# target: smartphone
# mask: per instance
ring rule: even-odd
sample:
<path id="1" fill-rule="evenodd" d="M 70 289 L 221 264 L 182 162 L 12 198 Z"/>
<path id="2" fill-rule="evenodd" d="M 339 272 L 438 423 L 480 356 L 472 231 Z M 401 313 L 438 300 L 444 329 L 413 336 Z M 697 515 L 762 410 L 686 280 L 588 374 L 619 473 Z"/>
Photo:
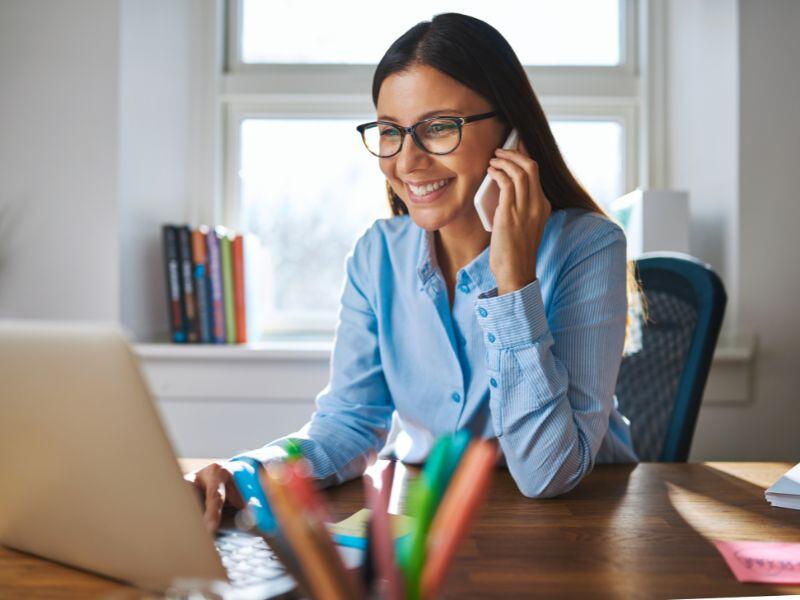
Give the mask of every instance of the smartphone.
<path id="1" fill-rule="evenodd" d="M 491 177 L 487 175 L 479 187 L 474 198 L 474 202 L 477 212 L 486 231 L 492 231 L 492 224 L 495 212 L 499 202 L 499 187 Z M 515 127 L 510 133 L 503 145 L 502 148 L 508 150 L 517 150 L 518 132 Z"/>

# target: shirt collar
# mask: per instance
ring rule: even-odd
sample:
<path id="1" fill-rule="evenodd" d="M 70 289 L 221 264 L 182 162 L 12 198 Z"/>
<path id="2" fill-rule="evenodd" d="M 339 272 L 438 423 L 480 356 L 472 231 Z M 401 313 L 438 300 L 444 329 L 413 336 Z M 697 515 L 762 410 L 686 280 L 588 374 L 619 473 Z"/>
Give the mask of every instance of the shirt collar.
<path id="1" fill-rule="evenodd" d="M 458 283 L 465 283 L 471 286 L 477 286 L 483 294 L 497 287 L 496 280 L 491 270 L 489 263 L 490 246 L 488 246 L 469 263 L 461 269 Z M 425 288 L 438 269 L 438 264 L 436 257 L 434 238 L 434 233 L 426 230 L 415 225 L 419 231 L 419 254 L 417 264 L 417 274 L 423 289 Z"/>

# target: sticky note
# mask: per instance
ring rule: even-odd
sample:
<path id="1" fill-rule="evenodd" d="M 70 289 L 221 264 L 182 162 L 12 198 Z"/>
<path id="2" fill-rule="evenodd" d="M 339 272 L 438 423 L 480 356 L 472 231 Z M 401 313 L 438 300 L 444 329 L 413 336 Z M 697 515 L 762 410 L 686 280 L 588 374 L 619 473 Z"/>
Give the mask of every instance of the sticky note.
<path id="1" fill-rule="evenodd" d="M 370 509 L 365 508 L 358 511 L 349 517 L 337 523 L 328 524 L 328 528 L 337 544 L 344 546 L 365 549 L 366 545 L 366 527 L 371 513 Z M 391 515 L 391 524 L 394 537 L 396 541 L 409 533 L 412 521 L 410 517 L 403 515 Z"/>
<path id="2" fill-rule="evenodd" d="M 735 576 L 741 582 L 752 582 L 786 584 L 800 584 L 800 543 L 737 541 L 713 541 Z"/>

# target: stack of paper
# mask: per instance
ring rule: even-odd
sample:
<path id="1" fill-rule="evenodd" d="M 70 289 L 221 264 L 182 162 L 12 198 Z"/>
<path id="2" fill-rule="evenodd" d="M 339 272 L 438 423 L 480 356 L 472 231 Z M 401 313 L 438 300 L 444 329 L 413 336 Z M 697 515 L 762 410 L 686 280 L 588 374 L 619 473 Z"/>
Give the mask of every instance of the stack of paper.
<path id="1" fill-rule="evenodd" d="M 798 464 L 781 477 L 776 483 L 766 490 L 765 495 L 766 499 L 771 505 L 784 508 L 796 509 L 800 509 L 800 464 Z"/>

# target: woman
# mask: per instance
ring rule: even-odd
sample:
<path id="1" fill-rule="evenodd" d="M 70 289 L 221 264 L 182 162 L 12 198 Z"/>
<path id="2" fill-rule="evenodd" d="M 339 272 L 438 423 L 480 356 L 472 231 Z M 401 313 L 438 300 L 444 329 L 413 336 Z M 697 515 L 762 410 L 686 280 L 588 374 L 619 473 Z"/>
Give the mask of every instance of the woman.
<path id="1" fill-rule="evenodd" d="M 347 273 L 328 386 L 317 398 L 317 409 L 308 424 L 294 435 L 323 487 L 359 476 L 386 440 L 395 410 L 400 428 L 394 447 L 395 456 L 407 462 L 423 462 L 435 438 L 465 427 L 477 436 L 498 438 L 504 461 L 522 493 L 530 497 L 551 497 L 573 488 L 596 462 L 636 461 L 626 420 L 618 412 L 613 394 L 626 331 L 626 242 L 622 230 L 610 221 L 568 170 L 520 61 L 501 34 L 481 20 L 451 12 L 414 26 L 390 47 L 375 71 L 372 94 L 379 122 L 359 126 L 369 151 L 379 155 L 394 218 L 378 220 L 358 241 L 347 261 Z M 266 461 L 285 456 L 285 437 L 224 463 L 212 464 L 189 476 L 206 495 L 206 521 L 213 530 L 225 501 L 242 506 L 230 477 L 238 459 Z M 501 194 L 491 233 L 484 229 L 472 202 L 478 187 L 487 174 L 498 184 Z M 516 150 L 499 150 L 513 126 L 519 131 L 521 142 Z"/>

